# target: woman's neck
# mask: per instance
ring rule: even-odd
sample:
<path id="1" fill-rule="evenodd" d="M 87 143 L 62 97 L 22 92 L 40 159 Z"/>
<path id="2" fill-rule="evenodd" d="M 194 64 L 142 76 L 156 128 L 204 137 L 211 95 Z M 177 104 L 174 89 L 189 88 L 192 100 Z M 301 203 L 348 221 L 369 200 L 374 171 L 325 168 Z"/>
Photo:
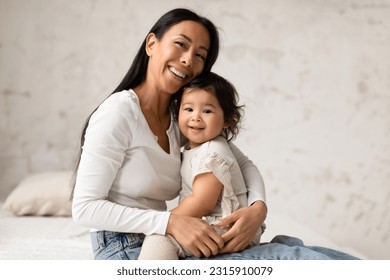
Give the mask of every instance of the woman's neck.
<path id="1" fill-rule="evenodd" d="M 169 105 L 171 100 L 171 95 L 160 92 L 155 89 L 157 88 L 151 88 L 144 85 L 141 85 L 133 89 L 137 95 L 139 99 L 141 109 L 144 116 L 152 133 L 157 137 L 157 141 L 160 146 L 166 153 L 170 154 L 170 148 L 169 139 L 166 132 L 170 126 L 171 118 L 169 109 Z"/>
<path id="2" fill-rule="evenodd" d="M 153 114 L 157 118 L 161 120 L 167 117 L 167 115 L 170 115 L 169 111 L 169 107 L 171 100 L 172 95 L 166 93 L 160 92 L 155 88 L 148 87 L 145 83 L 140 85 L 133 89 L 137 95 L 140 101 L 140 105 L 143 111 L 146 111 Z"/>

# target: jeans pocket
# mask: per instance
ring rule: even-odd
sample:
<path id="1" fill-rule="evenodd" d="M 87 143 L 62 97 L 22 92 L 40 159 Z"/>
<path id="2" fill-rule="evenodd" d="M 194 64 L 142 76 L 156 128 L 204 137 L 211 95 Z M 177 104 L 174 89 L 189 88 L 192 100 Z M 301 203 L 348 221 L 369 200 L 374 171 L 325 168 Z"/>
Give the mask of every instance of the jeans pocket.
<path id="1" fill-rule="evenodd" d="M 120 260 L 125 259 L 123 256 L 123 249 L 122 242 L 120 241 L 113 241 L 115 242 L 110 242 L 108 245 L 94 253 L 95 255 L 95 259 L 98 260 Z"/>
<path id="2" fill-rule="evenodd" d="M 136 233 L 128 234 L 119 232 L 103 231 L 96 232 L 91 232 L 91 238 L 93 253 L 96 260 L 116 260 L 137 259 L 144 238 L 144 234 L 134 234 Z"/>
<path id="3" fill-rule="evenodd" d="M 105 259 L 123 259 L 123 254 L 122 233 L 117 233 L 105 231 L 100 231 L 98 232 L 92 232 L 91 237 L 93 253 L 96 260 Z"/>

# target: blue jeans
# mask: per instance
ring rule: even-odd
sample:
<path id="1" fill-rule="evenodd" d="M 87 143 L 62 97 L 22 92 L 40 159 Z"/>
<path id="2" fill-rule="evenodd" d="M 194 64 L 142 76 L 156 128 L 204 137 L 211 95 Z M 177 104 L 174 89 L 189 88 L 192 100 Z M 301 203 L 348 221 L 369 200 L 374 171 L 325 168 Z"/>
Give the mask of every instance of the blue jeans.
<path id="1" fill-rule="evenodd" d="M 129 234 L 117 232 L 105 231 L 99 231 L 97 232 L 91 232 L 91 238 L 93 253 L 96 260 L 137 260 L 139 255 L 142 244 L 145 236 L 142 234 Z"/>
<path id="2" fill-rule="evenodd" d="M 282 235 L 277 235 L 268 243 L 263 243 L 258 246 L 252 246 L 243 251 L 236 253 L 219 255 L 208 258 L 200 258 L 192 257 L 187 259 L 197 259 L 220 260 L 224 259 L 233 260 L 357 260 L 358 258 L 339 251 L 328 248 L 316 246 L 305 246 L 303 242 L 298 238 Z M 106 231 L 91 232 L 92 247 L 95 259 L 120 260 L 137 260 L 139 255 L 144 238 L 144 234 L 130 234 Z"/>

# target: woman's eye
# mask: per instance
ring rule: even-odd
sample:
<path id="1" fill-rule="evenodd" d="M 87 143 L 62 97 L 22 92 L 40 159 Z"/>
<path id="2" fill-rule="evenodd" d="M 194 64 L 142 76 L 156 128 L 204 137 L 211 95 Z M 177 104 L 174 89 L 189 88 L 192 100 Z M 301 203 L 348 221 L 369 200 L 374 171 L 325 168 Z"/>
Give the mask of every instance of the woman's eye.
<path id="1" fill-rule="evenodd" d="M 201 60 L 206 61 L 206 57 L 201 54 L 197 54 L 197 55 Z"/>
<path id="2" fill-rule="evenodd" d="M 181 47 L 185 48 L 186 46 L 183 42 L 177 41 L 178 42 L 174 42 Z"/>

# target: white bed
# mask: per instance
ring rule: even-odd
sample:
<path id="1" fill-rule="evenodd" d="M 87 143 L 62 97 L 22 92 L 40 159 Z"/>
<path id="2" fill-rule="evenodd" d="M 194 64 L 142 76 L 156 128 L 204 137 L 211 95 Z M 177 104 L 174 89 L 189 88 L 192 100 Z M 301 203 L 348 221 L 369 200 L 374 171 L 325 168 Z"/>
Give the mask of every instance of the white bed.
<path id="1" fill-rule="evenodd" d="M 93 259 L 90 242 L 89 229 L 74 224 L 71 217 L 70 196 L 70 183 L 72 172 L 48 172 L 31 175 L 22 180 L 6 199 L 5 202 L 0 202 L 0 260 L 74 260 Z"/>
<path id="2" fill-rule="evenodd" d="M 8 211 L 2 209 L 0 212 L 0 260 L 73 260 L 92 259 L 91 249 L 88 229 L 75 225 L 70 217 L 31 216 L 15 216 Z"/>
<path id="3" fill-rule="evenodd" d="M 70 172 L 51 172 L 31 176 L 22 181 L 8 197 L 5 203 L 0 201 L 0 260 L 84 260 L 93 259 L 89 236 L 89 229 L 74 224 L 70 215 L 69 190 Z M 276 235 L 281 234 L 299 237 L 308 245 L 314 245 L 327 247 L 346 252 L 366 260 L 363 254 L 353 249 L 340 246 L 325 236 L 318 233 L 284 214 L 270 213 L 266 222 L 267 228 L 262 237 L 262 242 L 268 242 Z M 172 207 L 175 202 L 169 202 L 168 207 Z"/>

